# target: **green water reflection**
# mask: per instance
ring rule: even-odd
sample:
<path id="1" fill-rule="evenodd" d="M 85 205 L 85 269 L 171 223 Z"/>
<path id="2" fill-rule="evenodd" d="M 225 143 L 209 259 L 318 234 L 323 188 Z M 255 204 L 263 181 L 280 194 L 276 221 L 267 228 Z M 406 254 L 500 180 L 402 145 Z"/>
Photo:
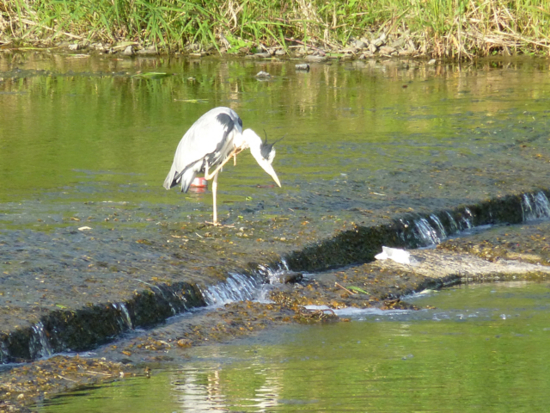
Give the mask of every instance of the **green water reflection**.
<path id="1" fill-rule="evenodd" d="M 357 316 L 352 322 L 321 326 L 305 326 L 273 331 L 229 345 L 213 346 L 195 349 L 189 362 L 172 371 L 158 371 L 149 379 L 134 379 L 60 398 L 39 410 L 44 413 L 72 411 L 89 412 L 203 411 L 286 412 L 331 412 L 480 411 L 508 412 L 545 411 L 550 402 L 550 353 L 549 284 L 508 283 L 457 288 L 414 300 L 417 305 L 437 305 L 438 309 L 402 314 Z"/>
<path id="2" fill-rule="evenodd" d="M 382 64 L 372 61 L 312 66 L 310 73 L 295 72 L 294 62 L 265 62 L 236 60 L 120 59 L 109 57 L 78 58 L 35 55 L 16 55 L 0 60 L 0 70 L 5 71 L 0 88 L 0 201 L 6 202 L 30 199 L 105 200 L 181 204 L 182 198 L 164 190 L 161 186 L 178 141 L 189 126 L 208 109 L 221 105 L 231 106 L 241 115 L 246 126 L 275 138 L 286 137 L 279 145 L 275 166 L 287 192 L 300 183 L 336 179 L 344 173 L 375 185 L 379 171 L 410 171 L 427 162 L 440 166 L 450 163 L 455 167 L 478 165 L 481 158 L 488 164 L 502 165 L 498 148 L 517 139 L 534 139 L 548 128 L 550 89 L 547 64 L 541 61 L 462 67 L 455 65 L 433 66 L 417 63 Z M 236 168 L 228 167 L 221 184 L 224 202 L 243 201 L 247 195 L 256 195 L 256 185 L 266 185 L 270 182 L 247 153 Z M 170 76 L 157 79 L 143 79 L 134 74 L 155 70 L 168 72 Z M 261 69 L 272 74 L 269 81 L 260 81 L 254 76 Z M 545 154 L 549 149 L 549 139 L 541 139 L 536 143 Z M 275 196 L 278 192 L 264 189 L 260 193 L 267 198 Z"/>

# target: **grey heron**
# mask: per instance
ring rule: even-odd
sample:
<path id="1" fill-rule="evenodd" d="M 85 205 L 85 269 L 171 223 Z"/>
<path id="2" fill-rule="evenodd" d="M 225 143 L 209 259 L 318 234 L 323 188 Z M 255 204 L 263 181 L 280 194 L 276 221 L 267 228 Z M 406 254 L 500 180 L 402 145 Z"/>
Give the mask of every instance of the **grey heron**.
<path id="1" fill-rule="evenodd" d="M 177 147 L 172 166 L 164 182 L 164 186 L 167 190 L 181 183 L 181 192 L 187 192 L 197 173 L 204 172 L 205 179 L 212 180 L 213 208 L 213 223 L 217 226 L 217 209 L 216 205 L 217 191 L 217 177 L 222 167 L 232 158 L 236 161 L 236 155 L 248 147 L 258 163 L 273 179 L 280 188 L 280 182 L 272 166 L 275 155 L 275 150 L 272 144 L 265 142 L 251 129 L 242 130 L 242 121 L 235 111 L 226 107 L 217 107 L 209 111 L 200 117 L 183 136 Z"/>

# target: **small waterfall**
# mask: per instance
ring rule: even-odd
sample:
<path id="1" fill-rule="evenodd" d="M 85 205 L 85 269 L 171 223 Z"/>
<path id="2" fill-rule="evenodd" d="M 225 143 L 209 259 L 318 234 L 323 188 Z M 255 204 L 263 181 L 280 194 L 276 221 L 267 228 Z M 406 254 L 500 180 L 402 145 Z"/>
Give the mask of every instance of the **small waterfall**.
<path id="1" fill-rule="evenodd" d="M 284 283 L 285 275 L 286 275 L 292 272 L 289 268 L 285 258 L 282 258 L 280 262 L 275 269 L 265 266 L 259 264 L 259 272 L 271 285 L 275 285 Z"/>
<path id="2" fill-rule="evenodd" d="M 231 302 L 249 300 L 258 300 L 262 299 L 262 283 L 258 278 L 236 273 L 231 273 L 225 281 L 201 290 L 202 293 L 208 306 L 220 306 Z"/>
<path id="3" fill-rule="evenodd" d="M 466 207 L 458 216 L 460 217 L 458 223 L 449 211 L 445 211 L 443 221 L 435 214 L 431 214 L 427 217 L 418 218 L 413 221 L 414 225 L 414 229 L 413 234 L 416 240 L 424 247 L 433 246 L 438 244 L 445 240 L 448 236 L 459 233 L 464 230 L 473 229 L 474 216 L 470 209 Z M 442 222 L 446 221 L 446 225 Z"/>
<path id="4" fill-rule="evenodd" d="M 128 310 L 125 304 L 124 303 L 120 303 L 120 308 L 125 317 L 125 319 L 129 328 L 132 329 L 133 329 L 133 324 Z"/>
<path id="5" fill-rule="evenodd" d="M 526 222 L 540 219 L 545 218 L 550 218 L 550 205 L 549 201 L 544 192 L 541 191 L 535 194 L 522 194 L 522 203 L 523 221 Z"/>
<path id="6" fill-rule="evenodd" d="M 463 224 L 463 229 L 469 229 L 473 228 L 472 219 L 473 219 L 473 215 L 470 209 L 466 207 L 464 210 L 465 214 L 462 217 L 461 221 Z"/>
<path id="7" fill-rule="evenodd" d="M 121 315 L 119 319 L 119 324 L 121 324 L 122 330 L 130 329 L 131 331 L 133 328 L 133 324 L 128 310 L 125 304 L 123 303 L 113 303 L 112 305 L 114 309 L 118 311 Z"/>
<path id="8" fill-rule="evenodd" d="M 172 302 L 167 296 L 165 292 L 159 286 L 151 284 L 150 285 L 152 290 L 156 295 L 156 291 L 157 292 L 165 299 L 168 304 L 173 315 L 177 315 L 179 311 L 175 308 Z"/>
<path id="9" fill-rule="evenodd" d="M 266 285 L 262 280 L 274 285 L 279 284 L 286 274 L 291 272 L 284 258 L 276 268 L 259 265 L 257 276 L 250 276 L 232 272 L 225 281 L 202 290 L 201 291 L 208 306 L 218 306 L 237 301 L 250 300 L 265 300 Z M 412 235 L 420 245 L 427 247 L 437 245 L 451 235 L 475 228 L 475 218 L 470 208 L 466 207 L 464 209 L 453 214 L 447 211 L 441 213 L 442 219 L 434 213 L 427 216 L 414 219 L 411 227 L 408 221 L 399 220 L 404 228 L 412 230 Z M 542 191 L 536 194 L 523 194 L 523 207 L 525 220 L 545 218 L 550 218 L 550 203 Z M 401 237 L 406 240 L 406 235 Z"/>
<path id="10" fill-rule="evenodd" d="M 419 219 L 414 221 L 415 226 L 417 235 L 417 237 L 421 242 L 424 246 L 428 246 L 438 244 L 441 242 L 441 238 L 438 236 L 437 232 L 430 224 L 428 220 L 424 218 Z"/>
<path id="11" fill-rule="evenodd" d="M 441 221 L 437 215 L 433 214 L 430 215 L 430 220 L 434 222 L 436 226 L 439 231 L 439 237 L 440 239 L 444 239 L 447 237 L 447 233 Z"/>
<path id="12" fill-rule="evenodd" d="M 457 216 L 456 220 L 448 210 L 441 214 L 442 220 L 435 214 L 424 217 L 414 219 L 414 224 L 413 237 L 423 246 L 430 246 L 437 245 L 449 236 L 455 234 L 475 228 L 474 221 L 474 215 L 469 207 L 465 207 L 462 211 L 458 211 L 453 215 Z M 550 203 L 547 197 L 542 190 L 537 193 L 526 193 L 521 196 L 521 205 L 524 222 L 550 218 Z M 400 221 L 406 229 L 408 225 L 402 219 Z"/>
<path id="13" fill-rule="evenodd" d="M 54 351 L 51 346 L 50 342 L 47 336 L 42 322 L 39 322 L 32 326 L 32 335 L 29 342 L 29 349 L 32 359 L 47 357 L 53 355 Z"/>
<path id="14" fill-rule="evenodd" d="M 447 216 L 449 220 L 449 223 L 450 229 L 449 233 L 457 233 L 459 230 L 459 228 L 455 220 L 451 214 L 447 211 L 445 211 L 445 213 Z"/>
<path id="15" fill-rule="evenodd" d="M 289 282 L 293 282 L 302 277 L 302 273 L 293 272 L 289 268 L 286 261 L 283 257 L 280 262 L 273 268 L 263 265 L 259 265 L 253 275 L 247 275 L 236 273 L 230 273 L 228 278 L 225 281 L 201 290 L 201 292 L 208 306 L 220 306 L 228 303 L 247 300 L 265 302 L 270 301 L 266 296 L 272 285 L 283 284 Z"/>
<path id="16" fill-rule="evenodd" d="M 0 364 L 5 364 L 10 357 L 9 352 L 9 350 L 5 341 L 3 341 L 0 346 Z"/>

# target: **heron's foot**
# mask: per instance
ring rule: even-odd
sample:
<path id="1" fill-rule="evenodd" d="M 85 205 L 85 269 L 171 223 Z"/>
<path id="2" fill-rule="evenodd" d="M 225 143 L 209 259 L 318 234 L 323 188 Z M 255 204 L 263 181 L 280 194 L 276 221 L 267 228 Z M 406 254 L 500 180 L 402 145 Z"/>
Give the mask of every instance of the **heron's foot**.
<path id="1" fill-rule="evenodd" d="M 236 228 L 235 227 L 234 225 L 228 225 L 222 224 L 218 222 L 213 222 L 205 221 L 206 224 L 218 227 L 232 228 Z"/>

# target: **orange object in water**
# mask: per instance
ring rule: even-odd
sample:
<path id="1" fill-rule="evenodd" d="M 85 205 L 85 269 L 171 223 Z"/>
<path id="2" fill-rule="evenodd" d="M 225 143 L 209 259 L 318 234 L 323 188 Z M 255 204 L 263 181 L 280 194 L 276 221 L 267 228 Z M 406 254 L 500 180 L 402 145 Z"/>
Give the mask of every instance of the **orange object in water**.
<path id="1" fill-rule="evenodd" d="M 190 186 L 190 187 L 197 188 L 207 188 L 208 186 L 208 181 L 203 177 L 195 177 Z"/>

